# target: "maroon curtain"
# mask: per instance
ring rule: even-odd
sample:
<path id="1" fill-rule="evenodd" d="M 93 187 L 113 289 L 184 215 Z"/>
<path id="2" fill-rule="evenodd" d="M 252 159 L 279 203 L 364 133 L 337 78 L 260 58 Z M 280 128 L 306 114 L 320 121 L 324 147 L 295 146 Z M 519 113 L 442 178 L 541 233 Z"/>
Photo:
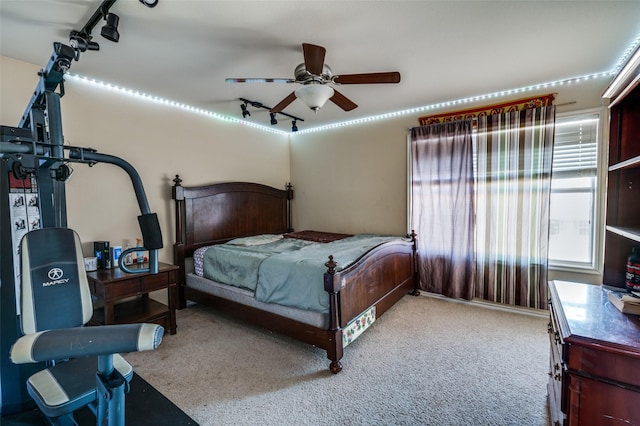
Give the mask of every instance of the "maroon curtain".
<path id="1" fill-rule="evenodd" d="M 475 269 L 474 246 L 474 194 L 472 128 L 472 120 L 460 121 L 424 126 L 411 129 L 411 177 L 411 228 L 415 230 L 418 236 L 419 246 L 418 266 L 421 288 L 426 291 L 445 295 L 449 297 L 471 299 L 474 294 Z"/>

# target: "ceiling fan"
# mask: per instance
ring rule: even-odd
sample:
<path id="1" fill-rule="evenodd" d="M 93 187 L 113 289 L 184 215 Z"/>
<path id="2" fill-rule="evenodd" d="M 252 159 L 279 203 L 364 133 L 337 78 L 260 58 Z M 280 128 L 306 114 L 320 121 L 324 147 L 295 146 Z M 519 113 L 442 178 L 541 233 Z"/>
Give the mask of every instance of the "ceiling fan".
<path id="1" fill-rule="evenodd" d="M 304 62 L 296 67 L 294 73 L 295 79 L 279 78 L 228 78 L 224 81 L 231 83 L 298 83 L 304 85 L 290 94 L 270 110 L 274 114 L 283 110 L 297 98 L 302 100 L 312 110 L 316 112 L 329 100 L 345 111 L 356 109 L 357 105 L 332 87 L 327 85 L 399 83 L 400 81 L 400 72 L 361 73 L 357 74 L 333 75 L 332 70 L 324 61 L 326 51 L 324 47 L 307 43 L 302 43 Z"/>

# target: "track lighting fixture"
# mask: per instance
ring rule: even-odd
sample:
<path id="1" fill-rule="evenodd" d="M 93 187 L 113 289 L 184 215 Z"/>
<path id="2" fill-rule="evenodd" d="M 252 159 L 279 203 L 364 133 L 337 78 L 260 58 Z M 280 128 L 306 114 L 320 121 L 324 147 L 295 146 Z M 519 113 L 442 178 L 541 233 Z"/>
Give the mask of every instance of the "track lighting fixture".
<path id="1" fill-rule="evenodd" d="M 119 42 L 119 33 L 118 29 L 119 19 L 118 15 L 109 12 L 110 8 L 115 4 L 117 0 L 104 0 L 89 19 L 82 29 L 78 31 L 72 30 L 69 36 L 69 43 L 76 53 L 75 59 L 78 60 L 80 52 L 88 50 L 99 50 L 99 45 L 95 42 L 91 42 L 92 38 L 91 33 L 94 28 L 103 18 L 106 22 L 101 31 L 101 35 L 108 40 L 115 42 Z M 144 5 L 151 8 L 156 6 L 160 0 L 138 0 Z"/>
<path id="2" fill-rule="evenodd" d="M 241 108 L 243 118 L 251 116 L 250 111 L 246 108 L 249 106 L 256 108 L 271 110 L 272 108 L 261 103 L 256 101 L 252 101 L 244 98 L 239 98 L 240 101 L 242 101 Z M 304 121 L 303 119 L 283 112 L 270 112 L 270 125 L 277 125 L 278 123 L 276 116 L 278 114 L 285 116 L 292 119 L 292 132 L 298 132 L 297 121 Z"/>
<path id="3" fill-rule="evenodd" d="M 250 113 L 251 112 L 247 110 L 247 104 L 246 102 L 242 104 L 241 105 L 242 114 L 243 118 L 245 118 L 251 115 Z"/>
<path id="4" fill-rule="evenodd" d="M 115 42 L 119 42 L 119 33 L 117 28 L 119 22 L 119 18 L 116 14 L 112 13 L 108 13 L 105 18 L 106 24 L 102 27 L 101 31 L 101 35 L 105 38 L 111 41 Z"/>

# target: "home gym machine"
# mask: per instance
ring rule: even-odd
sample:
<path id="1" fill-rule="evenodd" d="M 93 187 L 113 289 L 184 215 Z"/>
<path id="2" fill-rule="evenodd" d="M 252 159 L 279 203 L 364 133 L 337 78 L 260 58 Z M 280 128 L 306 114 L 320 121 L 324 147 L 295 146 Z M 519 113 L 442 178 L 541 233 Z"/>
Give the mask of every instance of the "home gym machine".
<path id="1" fill-rule="evenodd" d="M 132 165 L 120 158 L 98 152 L 91 148 L 64 145 L 60 100 L 64 93 L 64 76 L 73 61 L 79 59 L 80 52 L 99 49 L 98 44 L 91 41 L 91 30 L 116 1 L 110 0 L 104 2 L 81 31 L 70 31 L 70 46 L 56 42 L 48 64 L 39 73 L 39 82 L 17 127 L 0 126 L 0 245 L 1 249 L 0 284 L 0 415 L 5 415 L 23 411 L 33 406 L 24 384 L 30 375 L 45 368 L 45 363 L 15 365 L 9 358 L 11 345 L 22 335 L 18 319 L 19 311 L 17 290 L 20 277 L 19 248 L 21 236 L 34 229 L 49 227 L 67 227 L 67 218 L 65 184 L 72 173 L 71 163 L 82 163 L 90 166 L 99 163 L 113 164 L 124 170 L 130 177 L 141 214 L 138 219 L 145 247 L 135 247 L 124 251 L 120 257 L 121 267 L 128 272 L 158 272 L 158 251 L 163 245 L 157 214 L 151 212 L 139 174 Z M 149 268 L 130 270 L 121 264 L 125 256 L 138 250 L 149 250 Z M 140 1 L 151 8 L 158 2 Z"/>

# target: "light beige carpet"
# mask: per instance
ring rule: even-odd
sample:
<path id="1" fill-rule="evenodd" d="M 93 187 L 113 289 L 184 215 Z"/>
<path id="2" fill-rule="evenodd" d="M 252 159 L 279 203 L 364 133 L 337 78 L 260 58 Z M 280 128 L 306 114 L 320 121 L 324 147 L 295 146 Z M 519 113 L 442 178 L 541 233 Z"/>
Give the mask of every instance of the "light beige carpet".
<path id="1" fill-rule="evenodd" d="M 125 355 L 136 372 L 202 425 L 543 425 L 547 423 L 546 392 L 549 346 L 545 318 L 495 310 L 438 298 L 406 296 L 345 350 L 342 372 L 337 375 L 330 374 L 325 352 L 316 348 L 221 315 L 205 307 L 195 305 L 178 312 L 178 331 L 176 335 L 167 335 L 158 350 Z"/>

